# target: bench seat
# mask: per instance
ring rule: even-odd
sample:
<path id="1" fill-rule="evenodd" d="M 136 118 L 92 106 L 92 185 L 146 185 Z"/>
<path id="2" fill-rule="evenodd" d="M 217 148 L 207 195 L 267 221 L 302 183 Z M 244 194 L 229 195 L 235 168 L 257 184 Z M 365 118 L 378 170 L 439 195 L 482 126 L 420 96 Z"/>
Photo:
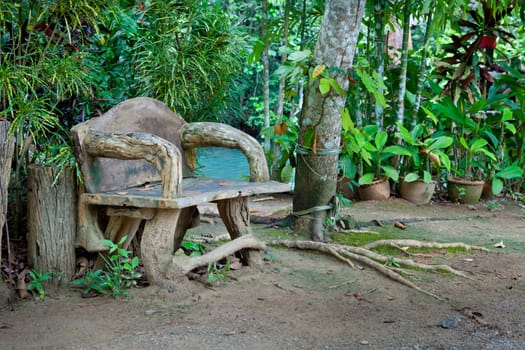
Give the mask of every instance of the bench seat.
<path id="1" fill-rule="evenodd" d="M 204 178 L 183 178 L 182 183 L 183 193 L 178 197 L 172 199 L 162 198 L 162 185 L 160 182 L 118 190 L 96 193 L 84 193 L 79 197 L 84 204 L 145 208 L 180 209 L 198 205 L 203 203 L 240 197 L 246 197 L 259 194 L 276 193 L 286 192 L 290 189 L 288 184 L 272 181 L 257 183 L 239 180 Z"/>

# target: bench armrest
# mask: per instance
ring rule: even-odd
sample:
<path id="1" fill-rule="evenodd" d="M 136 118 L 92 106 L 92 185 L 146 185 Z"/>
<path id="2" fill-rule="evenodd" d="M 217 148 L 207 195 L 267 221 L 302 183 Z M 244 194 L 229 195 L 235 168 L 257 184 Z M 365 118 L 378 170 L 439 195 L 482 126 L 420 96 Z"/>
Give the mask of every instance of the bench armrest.
<path id="1" fill-rule="evenodd" d="M 125 133 L 114 132 L 110 133 L 98 131 L 90 128 L 85 131 L 85 133 L 82 144 L 85 151 L 90 157 L 101 157 L 121 159 L 125 160 L 138 159 L 143 159 L 153 164 L 157 169 L 160 175 L 162 183 L 162 197 L 174 199 L 182 193 L 181 185 L 182 181 L 182 158 L 178 148 L 168 141 L 152 134 L 135 132 Z"/>
<path id="2" fill-rule="evenodd" d="M 264 152 L 261 146 L 256 139 L 245 133 L 235 128 L 225 124 L 208 122 L 196 122 L 194 123 L 187 123 L 182 126 L 179 132 L 183 149 L 190 150 L 199 147 L 207 147 L 214 146 L 218 147 L 235 148 L 241 150 L 248 160 L 250 171 L 250 182 L 264 182 L 270 180 L 268 168 Z"/>

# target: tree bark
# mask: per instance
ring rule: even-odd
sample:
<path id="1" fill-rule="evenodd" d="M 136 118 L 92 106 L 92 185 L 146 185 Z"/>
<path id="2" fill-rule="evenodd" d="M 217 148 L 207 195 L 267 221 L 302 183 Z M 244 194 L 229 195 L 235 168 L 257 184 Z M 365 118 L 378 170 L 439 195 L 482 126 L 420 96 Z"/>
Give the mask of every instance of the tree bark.
<path id="1" fill-rule="evenodd" d="M 269 27 L 268 10 L 268 0 L 263 0 L 262 2 L 263 22 L 264 20 L 262 35 L 264 43 L 264 47 L 262 55 L 263 67 L 263 83 L 264 105 L 264 127 L 267 128 L 270 126 L 270 102 L 269 71 L 270 67 L 269 58 L 269 51 L 270 41 L 268 27 Z M 271 139 L 265 139 L 265 152 L 270 152 Z"/>
<path id="2" fill-rule="evenodd" d="M 404 3 L 403 30 L 402 48 L 401 65 L 401 72 L 398 96 L 398 103 L 397 120 L 400 124 L 404 124 L 405 103 L 406 87 L 407 72 L 408 56 L 409 43 L 410 21 L 410 14 L 409 1 L 405 0 Z"/>
<path id="3" fill-rule="evenodd" d="M 294 212 L 305 211 L 318 207 L 323 208 L 332 200 L 336 190 L 341 127 L 341 112 L 344 108 L 346 96 L 337 93 L 333 88 L 326 94 L 322 95 L 319 90 L 319 78 L 310 82 L 307 89 L 300 121 L 300 134 L 298 142 L 298 155 L 296 184 L 293 202 Z M 364 0 L 349 2 L 345 0 L 332 0 L 327 3 L 324 16 L 313 59 L 314 66 L 325 64 L 326 70 L 345 92 L 348 88 L 347 71 L 351 66 L 353 60 L 365 4 Z M 297 217 L 295 230 L 299 233 L 308 232 L 312 240 L 325 240 L 323 227 L 327 212 L 314 210 L 310 214 Z M 313 142 L 307 142 L 305 135 L 312 135 L 313 131 Z"/>
<path id="4" fill-rule="evenodd" d="M 59 169 L 55 168 L 31 165 L 28 169 L 28 258 L 30 266 L 43 272 L 63 273 L 68 280 L 73 275 L 75 267 L 75 257 L 74 242 L 77 224 L 76 199 L 76 189 L 73 169 L 66 168 L 54 184 Z M 53 281 L 58 281 L 55 274 Z"/>
<path id="5" fill-rule="evenodd" d="M 288 41 L 289 29 L 290 7 L 290 0 L 285 0 L 284 17 L 283 40 L 283 52 L 281 58 L 281 65 L 285 65 L 287 58 L 287 53 Z M 279 84 L 279 88 L 278 101 L 277 105 L 276 112 L 277 119 L 276 124 L 280 124 L 283 122 L 284 104 L 285 97 L 286 79 L 284 75 L 280 77 Z M 278 143 L 273 143 L 273 157 L 271 179 L 279 181 L 280 179 L 281 167 L 279 166 L 279 162 L 280 148 Z"/>
<path id="6" fill-rule="evenodd" d="M 11 165 L 14 148 L 14 138 L 8 137 L 9 122 L 5 121 L 0 121 L 0 262 L 2 258 L 2 240 L 3 228 L 6 222 L 7 217 L 8 195 L 8 188 L 11 171 Z"/>
<path id="7" fill-rule="evenodd" d="M 375 45 L 374 59 L 375 63 L 375 68 L 380 78 L 383 79 L 384 75 L 384 61 L 385 41 L 386 39 L 384 34 L 385 20 L 385 12 L 386 5 L 383 0 L 375 0 L 374 7 L 374 17 L 375 23 L 374 27 Z M 383 130 L 383 107 L 375 100 L 375 116 L 376 124 L 379 130 Z M 381 86 L 377 86 L 381 93 L 383 93 Z"/>

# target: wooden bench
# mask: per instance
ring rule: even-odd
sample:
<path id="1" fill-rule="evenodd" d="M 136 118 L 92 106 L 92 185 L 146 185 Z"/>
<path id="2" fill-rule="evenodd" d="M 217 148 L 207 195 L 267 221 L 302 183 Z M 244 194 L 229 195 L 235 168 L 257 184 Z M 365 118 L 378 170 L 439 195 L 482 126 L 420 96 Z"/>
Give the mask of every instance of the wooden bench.
<path id="1" fill-rule="evenodd" d="M 126 247 L 144 222 L 140 250 L 141 258 L 149 281 L 173 291 L 188 288 L 188 283 L 185 274 L 203 258 L 174 257 L 174 252 L 179 248 L 187 229 L 198 224 L 198 215 L 197 205 L 208 202 L 216 203 L 221 217 L 233 241 L 225 244 L 225 250 L 237 251 L 240 241 L 254 248 L 265 246 L 251 235 L 247 196 L 265 193 L 288 192 L 288 184 L 270 181 L 266 162 L 262 148 L 254 138 L 228 125 L 216 123 L 188 123 L 162 103 L 153 99 L 140 97 L 124 101 L 101 116 L 79 124 L 72 128 L 76 156 L 80 164 L 84 182 L 84 190 L 79 199 L 79 227 L 75 245 L 91 252 L 103 251 L 107 248 L 101 244 L 100 239 L 110 239 L 115 242 L 127 234 Z M 240 149 L 247 157 L 250 170 L 250 181 L 215 179 L 194 176 L 196 147 L 217 146 Z M 247 249 L 240 252 L 244 264 L 256 264 L 260 258 Z"/>

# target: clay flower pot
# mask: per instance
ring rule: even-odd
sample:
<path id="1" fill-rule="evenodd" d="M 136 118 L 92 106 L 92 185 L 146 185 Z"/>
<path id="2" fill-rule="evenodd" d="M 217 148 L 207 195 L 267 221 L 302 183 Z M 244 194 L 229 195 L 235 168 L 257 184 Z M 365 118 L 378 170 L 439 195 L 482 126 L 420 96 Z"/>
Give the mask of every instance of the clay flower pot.
<path id="1" fill-rule="evenodd" d="M 429 183 L 425 183 L 423 180 L 418 180 L 410 182 L 406 182 L 402 179 L 400 182 L 400 193 L 401 197 L 413 203 L 418 204 L 425 204 L 429 203 L 435 191 L 436 184 L 435 180 Z"/>
<path id="2" fill-rule="evenodd" d="M 390 185 L 387 177 L 386 178 L 373 181 L 371 184 L 361 185 L 358 188 L 359 199 L 363 201 L 370 200 L 387 200 L 390 196 Z"/>
<path id="3" fill-rule="evenodd" d="M 468 180 L 455 177 L 452 177 L 447 179 L 447 187 L 450 201 L 466 204 L 473 204 L 479 201 L 482 193 L 484 184 L 486 182 L 479 180 Z"/>

